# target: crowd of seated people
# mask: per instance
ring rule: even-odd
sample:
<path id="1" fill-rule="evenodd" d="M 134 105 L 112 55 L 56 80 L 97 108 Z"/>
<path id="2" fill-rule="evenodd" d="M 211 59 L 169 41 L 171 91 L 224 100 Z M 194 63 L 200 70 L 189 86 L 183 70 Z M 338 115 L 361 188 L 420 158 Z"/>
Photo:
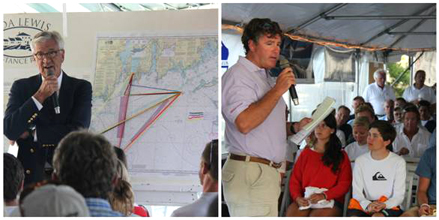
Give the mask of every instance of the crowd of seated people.
<path id="1" fill-rule="evenodd" d="M 39 182 L 31 183 L 24 186 L 24 170 L 20 161 L 11 154 L 4 153 L 4 216 L 43 217 L 57 216 L 62 217 L 150 217 L 147 209 L 134 203 L 134 193 L 129 180 L 129 176 L 126 166 L 126 157 L 121 149 L 113 147 L 105 137 L 84 130 L 69 133 L 63 138 L 55 150 L 53 161 L 54 170 L 50 179 Z M 201 171 L 204 177 L 202 181 L 205 186 L 205 197 L 199 204 L 209 200 L 210 205 L 198 206 L 193 206 L 192 210 L 198 210 L 198 216 L 209 215 L 218 215 L 218 201 L 217 187 L 218 171 L 212 172 L 218 169 L 217 161 L 209 157 L 218 157 L 218 141 L 214 144 L 209 144 L 209 148 L 202 160 Z M 211 146 L 216 147 L 210 151 Z"/>
<path id="2" fill-rule="evenodd" d="M 287 209 L 286 216 L 341 216 L 343 205 L 346 204 L 347 216 L 378 216 L 382 217 L 413 216 L 423 216 L 436 215 L 436 121 L 435 106 L 428 101 L 416 99 L 408 102 L 402 97 L 391 100 L 387 100 L 383 103 L 384 115 L 376 115 L 373 106 L 365 101 L 361 96 L 357 96 L 353 101 L 355 105 L 354 114 L 350 116 L 347 107 L 341 105 L 335 115 L 336 126 L 332 128 L 330 122 L 331 114 L 303 141 L 295 161 L 288 185 L 292 202 Z M 416 193 L 418 205 L 406 210 L 402 205 L 404 201 L 410 204 L 411 201 L 406 201 L 407 178 L 413 178 L 405 175 L 410 171 L 405 167 L 407 163 L 417 164 L 416 175 L 420 177 Z M 347 139 L 348 146 L 343 147 L 340 138 L 334 135 L 338 128 L 343 128 Z M 321 140 L 325 133 L 338 139 L 331 144 L 330 137 L 325 141 Z M 349 166 L 339 167 L 345 162 L 338 155 L 347 155 Z M 334 152 L 330 163 L 325 156 L 327 150 Z M 349 199 L 344 197 L 350 189 L 353 193 Z M 342 173 L 350 169 L 349 177 Z M 350 177 L 352 182 L 345 184 Z M 336 177 L 335 183 L 330 181 Z M 341 193 L 333 195 L 333 191 Z M 322 147 L 322 142 L 327 144 Z"/>

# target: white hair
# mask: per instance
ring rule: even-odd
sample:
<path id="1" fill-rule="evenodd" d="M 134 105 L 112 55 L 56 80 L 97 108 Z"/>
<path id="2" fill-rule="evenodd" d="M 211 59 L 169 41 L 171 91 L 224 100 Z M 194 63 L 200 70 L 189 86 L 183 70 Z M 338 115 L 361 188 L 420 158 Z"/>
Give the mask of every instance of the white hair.
<path id="1" fill-rule="evenodd" d="M 387 72 L 383 69 L 377 69 L 374 73 L 373 78 L 374 76 L 375 81 L 378 77 L 378 74 L 382 73 L 387 74 Z"/>
<path id="2" fill-rule="evenodd" d="M 58 32 L 54 31 L 43 31 L 36 34 L 33 39 L 30 46 L 31 46 L 31 50 L 34 51 L 35 47 L 36 44 L 49 40 L 55 40 L 59 47 L 59 49 L 64 49 L 64 41 L 62 37 Z"/>

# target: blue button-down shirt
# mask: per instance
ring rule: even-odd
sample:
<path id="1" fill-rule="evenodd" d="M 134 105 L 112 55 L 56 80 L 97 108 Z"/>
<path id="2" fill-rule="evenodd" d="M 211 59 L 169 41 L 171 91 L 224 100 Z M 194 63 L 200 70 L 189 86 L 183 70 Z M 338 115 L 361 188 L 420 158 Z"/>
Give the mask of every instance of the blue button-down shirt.
<path id="1" fill-rule="evenodd" d="M 108 201 L 104 199 L 98 198 L 85 198 L 86 203 L 89 209 L 90 215 L 90 216 L 95 217 L 121 217 L 123 216 L 120 212 L 113 211 Z"/>
<path id="2" fill-rule="evenodd" d="M 235 124 L 235 121 L 239 114 L 245 110 L 253 103 L 261 100 L 266 93 L 271 90 L 275 83 L 275 79 L 270 77 L 265 69 L 260 68 L 244 57 L 240 57 L 237 63 L 230 68 L 222 77 L 222 113 L 226 123 L 225 134 L 226 145 L 229 149 L 230 153 L 253 156 L 267 159 L 277 163 L 282 162 L 285 158 L 287 144 L 286 139 L 286 114 L 285 116 L 286 105 L 282 96 L 272 111 L 264 121 L 258 126 L 246 134 L 240 133 Z"/>

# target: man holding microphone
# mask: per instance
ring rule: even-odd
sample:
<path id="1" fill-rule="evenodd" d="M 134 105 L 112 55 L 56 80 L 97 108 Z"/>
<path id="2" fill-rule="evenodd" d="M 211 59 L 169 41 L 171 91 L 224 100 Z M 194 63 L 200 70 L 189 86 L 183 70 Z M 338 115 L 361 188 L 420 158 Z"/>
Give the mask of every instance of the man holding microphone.
<path id="1" fill-rule="evenodd" d="M 43 31 L 35 35 L 31 43 L 31 48 L 39 74 L 24 79 L 20 79 L 14 82 L 11 88 L 4 118 L 4 134 L 10 141 L 12 145 L 17 142 L 19 148 L 17 157 L 23 165 L 25 172 L 25 185 L 43 180 L 45 176 L 45 171 L 52 169 L 51 165 L 54 151 L 59 141 L 71 131 L 90 127 L 92 88 L 90 82 L 68 76 L 61 68 L 65 55 L 64 42 L 60 34 L 54 31 Z"/>
<path id="2" fill-rule="evenodd" d="M 246 57 L 240 57 L 237 63 L 228 70 L 222 77 L 222 113 L 226 122 L 225 135 L 225 141 L 228 146 L 230 154 L 222 170 L 222 178 L 225 197 L 231 216 L 277 216 L 281 179 L 278 169 L 285 158 L 287 136 L 295 133 L 312 120 L 306 117 L 297 123 L 286 123 L 285 112 L 286 105 L 281 96 L 295 83 L 295 77 L 290 67 L 285 68 L 275 80 L 269 76 L 268 70 L 274 68 L 279 57 L 282 32 L 277 22 L 266 19 L 254 18 L 247 24 L 241 39 L 246 52 Z"/>

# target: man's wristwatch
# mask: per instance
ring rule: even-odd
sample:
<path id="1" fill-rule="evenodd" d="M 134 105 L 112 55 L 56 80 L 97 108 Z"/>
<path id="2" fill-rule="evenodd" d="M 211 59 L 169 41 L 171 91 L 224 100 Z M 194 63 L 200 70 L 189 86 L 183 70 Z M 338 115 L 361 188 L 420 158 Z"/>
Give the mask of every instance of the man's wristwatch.
<path id="1" fill-rule="evenodd" d="M 292 134 L 296 134 L 297 133 L 294 128 L 294 124 L 296 124 L 296 122 L 293 122 L 292 124 L 291 122 L 290 131 Z"/>

